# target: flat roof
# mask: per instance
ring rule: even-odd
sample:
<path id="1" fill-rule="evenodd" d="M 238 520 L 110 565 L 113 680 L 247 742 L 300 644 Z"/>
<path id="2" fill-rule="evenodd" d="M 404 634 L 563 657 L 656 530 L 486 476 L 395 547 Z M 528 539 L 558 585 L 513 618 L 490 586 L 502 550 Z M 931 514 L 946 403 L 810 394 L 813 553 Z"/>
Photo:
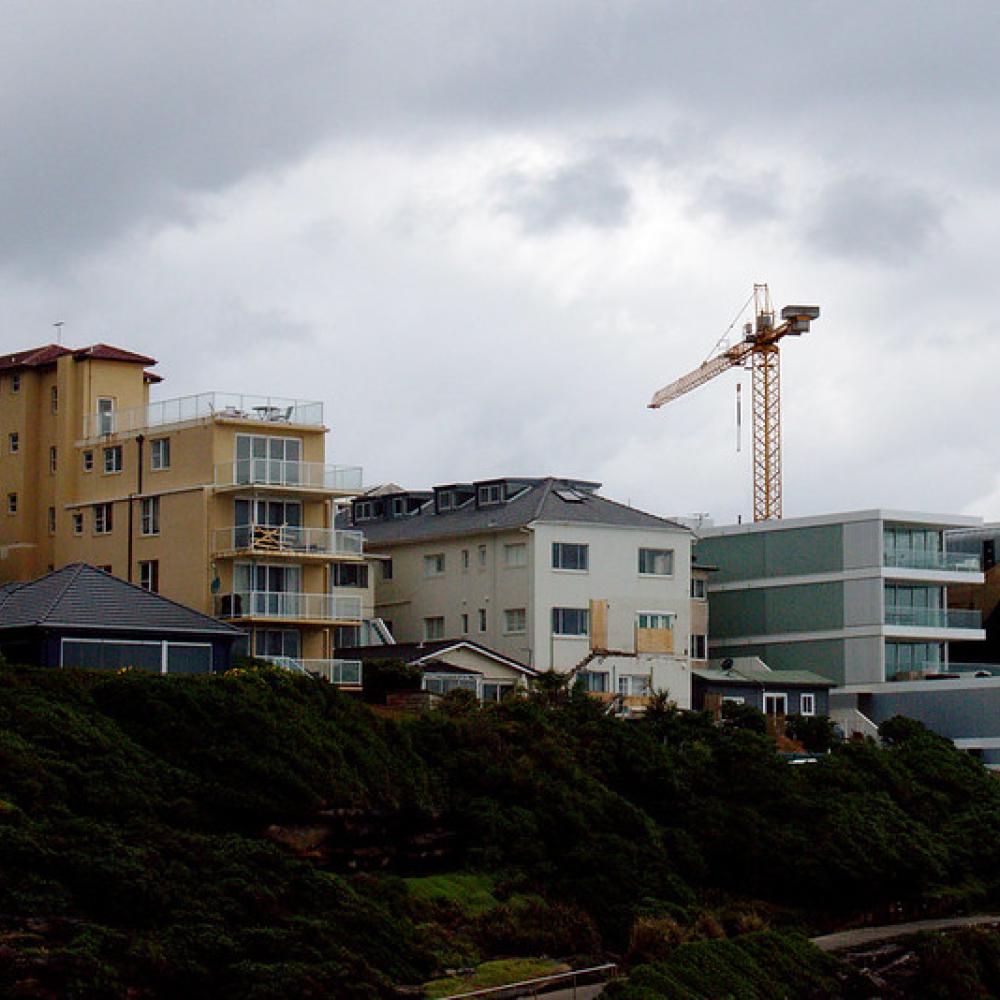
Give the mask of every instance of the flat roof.
<path id="1" fill-rule="evenodd" d="M 882 521 L 912 524 L 933 528 L 978 528 L 983 526 L 983 519 L 977 516 L 953 514 L 943 514 L 880 508 L 870 509 L 727 525 L 718 525 L 701 530 L 698 537 L 707 538 L 731 535 L 751 534 L 761 532 L 869 521 Z"/>

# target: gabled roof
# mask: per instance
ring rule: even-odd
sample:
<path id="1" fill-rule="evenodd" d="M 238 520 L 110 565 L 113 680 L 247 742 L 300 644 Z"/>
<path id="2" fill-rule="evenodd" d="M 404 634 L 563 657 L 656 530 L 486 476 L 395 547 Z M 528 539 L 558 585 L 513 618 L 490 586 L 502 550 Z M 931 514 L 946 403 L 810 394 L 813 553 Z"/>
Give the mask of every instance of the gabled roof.
<path id="1" fill-rule="evenodd" d="M 0 630 L 31 627 L 142 631 L 168 633 L 238 635 L 240 630 L 208 616 L 85 564 L 75 563 L 30 582 L 11 585 L 0 590 Z"/>
<path id="2" fill-rule="evenodd" d="M 155 359 L 109 345 L 98 343 L 85 348 L 71 349 L 58 345 L 50 344 L 17 352 L 0 357 L 0 371 L 28 368 L 46 367 L 54 364 L 60 356 L 72 355 L 77 360 L 106 360 L 147 365 L 156 365 Z"/>
<path id="3" fill-rule="evenodd" d="M 400 659 L 409 664 L 428 664 L 438 661 L 447 653 L 465 648 L 494 660 L 510 668 L 530 676 L 537 676 L 537 671 L 518 661 L 503 655 L 477 642 L 466 639 L 444 639 L 427 641 L 419 643 L 400 643 L 344 648 L 339 655 L 364 661 L 392 659 Z"/>
<path id="4" fill-rule="evenodd" d="M 478 507 L 474 500 L 460 508 L 436 514 L 430 501 L 417 513 L 351 524 L 346 512 L 338 522 L 338 527 L 351 526 L 364 532 L 368 548 L 381 544 L 403 543 L 451 536 L 513 530 L 535 523 L 560 523 L 565 522 L 623 527 L 667 529 L 689 533 L 690 529 L 674 521 L 659 517 L 600 496 L 594 491 L 601 485 L 588 483 L 589 489 L 578 488 L 581 481 L 552 477 L 534 479 L 517 478 L 517 482 L 526 486 L 521 493 L 505 502 Z"/>

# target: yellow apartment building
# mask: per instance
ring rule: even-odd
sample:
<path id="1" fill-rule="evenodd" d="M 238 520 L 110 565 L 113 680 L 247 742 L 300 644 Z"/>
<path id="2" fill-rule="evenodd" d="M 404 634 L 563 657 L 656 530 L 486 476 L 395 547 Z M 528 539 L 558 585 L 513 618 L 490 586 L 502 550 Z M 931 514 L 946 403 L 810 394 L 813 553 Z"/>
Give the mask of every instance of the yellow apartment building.
<path id="1" fill-rule="evenodd" d="M 235 624 L 248 633 L 244 651 L 296 669 L 308 669 L 346 686 L 360 684 L 360 664 L 337 657 L 338 645 L 358 644 L 362 622 L 372 617 L 372 595 L 361 532 L 334 528 L 336 504 L 361 490 L 361 468 L 326 464 L 323 407 L 320 402 L 212 392 L 151 402 L 150 387 L 163 380 L 149 369 L 155 359 L 103 344 L 75 350 L 51 345 L 0 357 L 0 581 L 29 580 L 73 562 L 86 562 L 172 599 Z"/>

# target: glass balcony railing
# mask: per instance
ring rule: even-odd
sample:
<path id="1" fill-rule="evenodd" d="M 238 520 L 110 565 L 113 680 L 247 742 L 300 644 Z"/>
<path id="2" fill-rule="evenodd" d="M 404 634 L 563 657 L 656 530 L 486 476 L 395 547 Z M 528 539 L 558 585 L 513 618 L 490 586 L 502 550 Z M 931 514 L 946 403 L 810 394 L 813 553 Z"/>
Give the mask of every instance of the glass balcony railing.
<path id="1" fill-rule="evenodd" d="M 951 572 L 964 572 L 977 573 L 982 571 L 981 557 L 977 554 L 958 552 L 953 553 L 920 551 L 897 551 L 884 553 L 884 565 L 889 567 L 928 570 L 941 570 Z"/>
<path id="2" fill-rule="evenodd" d="M 360 491 L 362 483 L 362 467 L 261 458 L 249 458 L 215 465 L 215 486 L 262 485 L 348 492 Z"/>
<path id="3" fill-rule="evenodd" d="M 243 591 L 218 596 L 216 600 L 216 616 L 227 619 L 281 619 L 312 620 L 326 622 L 360 622 L 362 615 L 361 597 L 355 596 L 340 596 L 318 593 Z"/>
<path id="4" fill-rule="evenodd" d="M 311 426 L 323 426 L 323 402 L 254 395 L 209 392 L 154 402 L 139 407 L 88 414 L 84 416 L 83 438 L 93 438 L 114 433 L 126 433 L 209 418 L 226 419 L 264 423 L 293 424 Z"/>
<path id="5" fill-rule="evenodd" d="M 362 556 L 364 536 L 361 532 L 307 527 L 260 525 L 252 524 L 214 530 L 213 552 L 250 551 L 265 554 L 284 554 L 333 557 L 340 556 Z"/>
<path id="6" fill-rule="evenodd" d="M 949 662 L 942 670 L 948 673 L 955 673 L 963 675 L 1000 676 L 1000 664 L 978 663 Z"/>
<path id="7" fill-rule="evenodd" d="M 289 670 L 321 678 L 334 685 L 343 686 L 360 687 L 362 683 L 362 662 L 358 660 L 338 659 L 305 659 L 281 656 L 264 656 L 260 658 Z"/>
<path id="8" fill-rule="evenodd" d="M 885 623 L 891 625 L 916 627 L 978 629 L 982 628 L 982 613 L 977 610 L 947 609 L 937 609 L 889 606 L 885 610 Z"/>

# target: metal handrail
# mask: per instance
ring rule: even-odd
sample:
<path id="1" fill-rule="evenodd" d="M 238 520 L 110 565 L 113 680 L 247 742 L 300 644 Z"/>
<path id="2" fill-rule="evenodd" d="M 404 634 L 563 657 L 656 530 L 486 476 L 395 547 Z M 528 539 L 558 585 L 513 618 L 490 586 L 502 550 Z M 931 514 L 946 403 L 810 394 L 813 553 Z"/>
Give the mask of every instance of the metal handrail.
<path id="1" fill-rule="evenodd" d="M 885 610 L 885 624 L 913 627 L 960 628 L 979 629 L 982 625 L 982 614 L 979 610 L 932 608 L 919 608 L 910 606 L 888 605 Z"/>
<path id="2" fill-rule="evenodd" d="M 360 621 L 362 617 L 361 597 L 314 593 L 259 591 L 236 591 L 217 597 L 217 617 L 229 619 L 258 618 L 281 618 L 329 621 Z"/>
<path id="3" fill-rule="evenodd" d="M 214 482 L 216 486 L 262 485 L 344 491 L 360 491 L 362 484 L 362 467 L 254 457 L 214 465 Z"/>
<path id="4" fill-rule="evenodd" d="M 262 656 L 261 658 L 278 666 L 295 672 L 318 677 L 334 685 L 360 686 L 362 682 L 363 661 L 344 659 L 306 659 L 284 656 Z"/>
<path id="5" fill-rule="evenodd" d="M 269 553 L 291 553 L 304 555 L 341 556 L 362 556 L 364 535 L 360 531 L 281 525 L 248 524 L 216 529 L 214 533 L 214 548 L 215 552 L 224 551 L 248 550 Z"/>
<path id="6" fill-rule="evenodd" d="M 539 987 L 545 987 L 546 992 L 552 987 L 565 986 L 575 987 L 581 984 L 577 981 L 584 976 L 601 976 L 598 982 L 617 978 L 618 966 L 614 963 L 607 963 L 602 965 L 531 979 L 496 987 L 490 987 L 478 990 L 449 995 L 442 1000 L 503 1000 L 512 1000 L 519 997 L 537 996 Z"/>

